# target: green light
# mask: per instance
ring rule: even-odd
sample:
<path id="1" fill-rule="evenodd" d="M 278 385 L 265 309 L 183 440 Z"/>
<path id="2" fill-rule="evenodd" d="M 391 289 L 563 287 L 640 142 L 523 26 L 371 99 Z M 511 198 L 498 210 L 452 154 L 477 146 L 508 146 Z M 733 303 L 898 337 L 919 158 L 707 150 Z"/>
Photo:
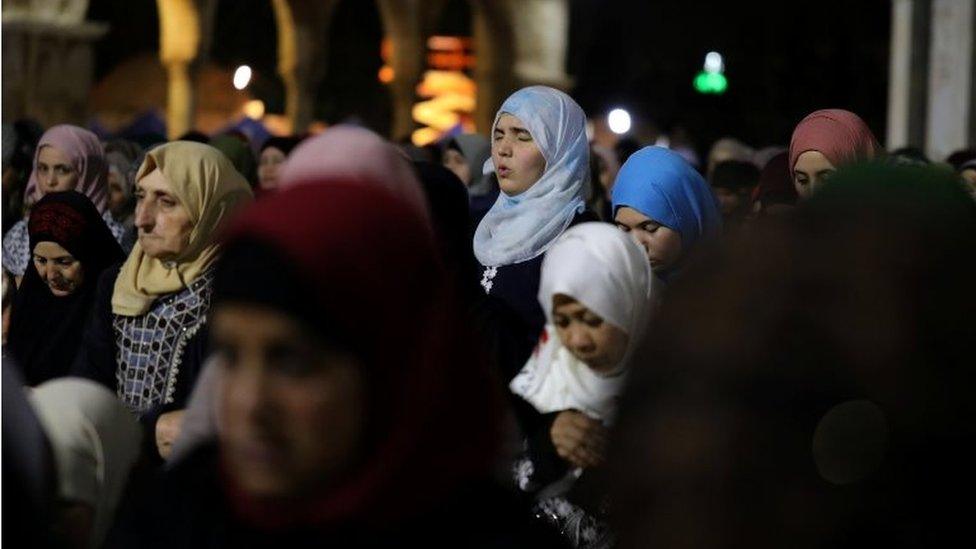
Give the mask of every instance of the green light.
<path id="1" fill-rule="evenodd" d="M 725 92 L 729 86 L 726 78 L 723 74 L 715 72 L 703 72 L 698 74 L 694 80 L 694 87 L 699 93 L 708 94 L 721 94 Z"/>

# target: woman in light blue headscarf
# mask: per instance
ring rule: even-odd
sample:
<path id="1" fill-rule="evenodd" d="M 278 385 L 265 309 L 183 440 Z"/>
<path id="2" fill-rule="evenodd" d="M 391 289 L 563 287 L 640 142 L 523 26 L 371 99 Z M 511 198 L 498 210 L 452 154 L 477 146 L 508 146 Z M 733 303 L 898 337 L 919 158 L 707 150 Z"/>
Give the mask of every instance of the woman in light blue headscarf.
<path id="1" fill-rule="evenodd" d="M 721 215 L 709 186 L 698 172 L 676 153 L 662 147 L 645 147 L 631 156 L 620 170 L 613 188 L 612 201 L 615 222 L 622 229 L 632 233 L 645 250 L 655 273 L 667 283 L 684 267 L 687 259 L 696 249 L 720 236 L 722 229 Z"/>
<path id="2" fill-rule="evenodd" d="M 563 92 L 545 86 L 532 86 L 517 91 L 502 104 L 492 128 L 491 158 L 485 163 L 485 173 L 495 172 L 501 191 L 497 200 L 478 225 L 474 237 L 474 252 L 482 267 L 480 283 L 493 302 L 500 304 L 506 318 L 504 329 L 513 335 L 515 350 L 507 362 L 514 370 L 508 373 L 514 375 L 525 361 L 543 329 L 545 317 L 537 301 L 542 255 L 568 227 L 579 222 L 596 220 L 596 216 L 585 210 L 585 198 L 589 180 L 589 148 L 585 128 L 585 115 L 577 103 Z"/>

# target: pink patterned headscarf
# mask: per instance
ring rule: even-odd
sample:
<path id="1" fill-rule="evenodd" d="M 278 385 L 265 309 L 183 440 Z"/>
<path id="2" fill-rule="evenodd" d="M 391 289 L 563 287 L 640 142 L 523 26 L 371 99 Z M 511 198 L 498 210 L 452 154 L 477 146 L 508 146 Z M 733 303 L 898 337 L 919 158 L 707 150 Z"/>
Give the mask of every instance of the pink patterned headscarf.
<path id="1" fill-rule="evenodd" d="M 861 160 L 873 159 L 881 150 L 879 143 L 865 122 L 857 114 L 841 109 L 825 109 L 813 112 L 799 123 L 793 133 L 789 151 L 789 166 L 791 174 L 800 155 L 808 151 L 817 151 L 824 155 L 835 167 Z"/>
<path id="2" fill-rule="evenodd" d="M 280 188 L 284 189 L 309 181 L 320 181 L 324 179 L 351 179 L 373 182 L 391 191 L 409 204 L 427 220 L 430 218 L 426 195 L 410 163 L 394 146 L 372 131 L 359 127 L 339 125 L 329 129 L 320 135 L 306 140 L 293 150 L 282 167 L 279 174 Z"/>
<path id="3" fill-rule="evenodd" d="M 25 196 L 30 197 L 32 202 L 39 200 L 44 194 L 38 183 L 36 172 L 41 149 L 47 146 L 55 147 L 69 157 L 73 166 L 79 175 L 76 190 L 88 196 L 101 214 L 107 210 L 107 179 L 108 167 L 103 148 L 98 138 L 93 133 L 82 128 L 70 125 L 59 125 L 51 128 L 44 133 L 35 151 L 32 171 L 27 187 Z"/>

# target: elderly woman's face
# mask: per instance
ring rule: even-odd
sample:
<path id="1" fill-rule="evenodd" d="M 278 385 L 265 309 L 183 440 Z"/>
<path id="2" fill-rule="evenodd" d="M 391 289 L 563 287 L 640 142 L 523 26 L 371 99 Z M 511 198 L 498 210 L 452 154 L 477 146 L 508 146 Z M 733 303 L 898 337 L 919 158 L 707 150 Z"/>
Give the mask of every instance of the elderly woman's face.
<path id="1" fill-rule="evenodd" d="M 801 200 L 805 200 L 809 198 L 823 185 L 826 180 L 837 168 L 819 151 L 810 150 L 800 154 L 793 168 L 793 179 L 795 188 Z"/>
<path id="2" fill-rule="evenodd" d="M 49 241 L 42 241 L 37 243 L 34 249 L 32 258 L 35 267 L 40 277 L 48 286 L 52 294 L 57 297 L 64 297 L 70 295 L 76 291 L 84 281 L 84 270 L 81 262 L 59 244 Z"/>
<path id="3" fill-rule="evenodd" d="M 326 489 L 354 464 L 360 453 L 365 411 L 365 383 L 360 362 L 356 357 L 325 345 L 291 316 L 264 306 L 239 303 L 229 303 L 216 306 L 213 320 L 212 337 L 223 372 L 219 401 L 221 424 L 219 438 L 229 472 L 245 491 L 257 498 L 276 498 L 299 497 L 315 490 Z"/>
<path id="4" fill-rule="evenodd" d="M 510 196 L 516 196 L 528 190 L 540 179 L 546 169 L 546 161 L 525 124 L 516 117 L 504 112 L 500 117 L 493 132 L 491 154 L 501 190 Z"/>
<path id="5" fill-rule="evenodd" d="M 49 145 L 45 145 L 40 150 L 35 171 L 37 185 L 41 195 L 57 192 L 61 192 L 75 189 L 80 176 L 69 156 L 59 148 Z"/>
<path id="6" fill-rule="evenodd" d="M 151 172 L 136 183 L 136 193 L 135 226 L 137 227 L 140 246 L 147 255 L 162 260 L 176 259 L 188 246 L 193 225 L 188 211 L 172 191 L 172 187 L 162 172 L 157 169 Z"/>

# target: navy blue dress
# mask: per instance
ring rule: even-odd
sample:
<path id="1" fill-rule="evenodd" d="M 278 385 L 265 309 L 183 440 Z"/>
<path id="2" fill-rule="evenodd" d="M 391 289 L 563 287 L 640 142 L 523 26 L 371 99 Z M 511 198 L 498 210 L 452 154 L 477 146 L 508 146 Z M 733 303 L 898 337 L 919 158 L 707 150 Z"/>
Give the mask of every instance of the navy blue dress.
<path id="1" fill-rule="evenodd" d="M 506 384 L 521 370 L 536 344 L 545 324 L 545 315 L 538 301 L 538 293 L 540 282 L 543 254 L 528 261 L 497 267 L 487 267 L 482 265 L 479 271 L 479 281 L 488 296 L 500 337 L 510 338 L 502 346 L 506 348 L 512 346 L 498 362 Z M 599 220 L 595 214 L 587 210 L 577 215 L 570 225 Z"/>
<path id="2" fill-rule="evenodd" d="M 210 272 L 203 275 L 185 291 L 161 297 L 150 312 L 141 317 L 129 318 L 113 314 L 111 302 L 115 281 L 121 268 L 120 264 L 105 270 L 99 278 L 92 314 L 88 321 L 81 346 L 72 366 L 72 374 L 99 382 L 117 394 L 124 405 L 138 416 L 146 432 L 146 448 L 155 448 L 155 426 L 160 414 L 184 408 L 209 351 L 208 330 L 206 315 L 209 308 Z"/>

